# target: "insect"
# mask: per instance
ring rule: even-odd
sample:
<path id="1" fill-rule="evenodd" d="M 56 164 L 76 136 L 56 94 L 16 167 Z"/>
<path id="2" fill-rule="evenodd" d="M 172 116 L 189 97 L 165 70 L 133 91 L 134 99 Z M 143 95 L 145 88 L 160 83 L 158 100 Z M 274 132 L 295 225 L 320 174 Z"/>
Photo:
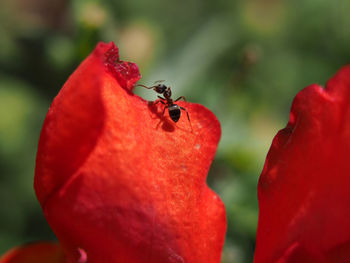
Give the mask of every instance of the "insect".
<path id="1" fill-rule="evenodd" d="M 157 81 L 154 85 L 149 87 L 141 84 L 136 85 L 143 87 L 147 89 L 152 89 L 159 94 L 163 94 L 164 98 L 158 95 L 159 99 L 154 102 L 154 106 L 155 105 L 159 103 L 165 105 L 162 114 L 162 116 L 164 116 L 165 110 L 168 109 L 168 112 L 171 119 L 176 123 L 180 119 L 181 115 L 181 110 L 185 111 L 187 115 L 188 120 L 192 129 L 192 127 L 188 111 L 184 108 L 174 103 L 182 99 L 186 102 L 185 96 L 181 96 L 175 100 L 171 99 L 172 93 L 171 88 L 159 82 L 164 82 L 162 81 Z"/>

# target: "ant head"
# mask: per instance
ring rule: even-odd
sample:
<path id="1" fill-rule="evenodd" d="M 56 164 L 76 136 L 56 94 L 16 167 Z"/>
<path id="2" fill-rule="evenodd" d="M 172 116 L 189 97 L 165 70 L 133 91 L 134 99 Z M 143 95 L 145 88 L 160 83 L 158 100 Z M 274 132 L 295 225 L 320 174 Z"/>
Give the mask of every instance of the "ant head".
<path id="1" fill-rule="evenodd" d="M 154 85 L 154 90 L 158 93 L 163 94 L 167 88 L 167 86 L 163 84 L 159 84 L 155 86 Z"/>

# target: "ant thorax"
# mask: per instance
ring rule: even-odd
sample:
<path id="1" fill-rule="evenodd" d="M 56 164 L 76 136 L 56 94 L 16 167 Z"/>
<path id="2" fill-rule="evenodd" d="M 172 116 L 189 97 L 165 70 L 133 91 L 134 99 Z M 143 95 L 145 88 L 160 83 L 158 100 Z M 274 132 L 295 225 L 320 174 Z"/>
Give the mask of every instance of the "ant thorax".
<path id="1" fill-rule="evenodd" d="M 164 92 L 163 94 L 166 99 L 170 99 L 172 94 L 170 87 L 168 87 Z"/>

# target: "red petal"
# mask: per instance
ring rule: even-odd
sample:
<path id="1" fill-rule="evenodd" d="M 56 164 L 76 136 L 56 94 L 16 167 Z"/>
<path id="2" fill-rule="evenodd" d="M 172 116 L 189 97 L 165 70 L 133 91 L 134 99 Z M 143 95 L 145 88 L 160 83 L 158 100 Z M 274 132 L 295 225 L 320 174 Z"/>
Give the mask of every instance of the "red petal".
<path id="1" fill-rule="evenodd" d="M 87 253 L 88 263 L 139 262 L 164 263 L 168 262 L 219 263 L 226 227 L 224 206 L 219 197 L 206 186 L 206 175 L 213 159 L 220 136 L 220 126 L 214 115 L 201 105 L 181 102 L 178 103 L 189 111 L 193 131 L 184 113 L 176 125 L 169 118 L 167 112 L 164 118 L 160 118 L 164 105 L 159 104 L 155 106 L 137 96 L 132 94 L 131 89 L 139 77 L 136 65 L 120 61 L 115 45 L 100 43 L 93 53 L 83 62 L 68 80 L 52 104 L 45 121 L 40 140 L 37 158 L 35 189 L 48 221 L 60 240 L 70 258 L 76 258 L 78 247 Z"/>
<path id="2" fill-rule="evenodd" d="M 18 247 L 13 249 L 9 251 L 0 258 L 0 263 L 64 263 L 65 261 L 61 248 L 58 244 L 50 243 L 35 243 L 31 244 Z"/>
<path id="3" fill-rule="evenodd" d="M 316 85 L 311 85 L 300 92 L 296 97 L 293 103 L 289 122 L 286 128 L 280 131 L 274 139 L 259 181 L 258 194 L 260 210 L 255 258 L 255 263 L 288 262 L 324 262 L 341 263 L 350 262 L 350 178 L 349 167 L 350 145 L 350 66 L 342 68 L 328 83 L 326 89 Z"/>

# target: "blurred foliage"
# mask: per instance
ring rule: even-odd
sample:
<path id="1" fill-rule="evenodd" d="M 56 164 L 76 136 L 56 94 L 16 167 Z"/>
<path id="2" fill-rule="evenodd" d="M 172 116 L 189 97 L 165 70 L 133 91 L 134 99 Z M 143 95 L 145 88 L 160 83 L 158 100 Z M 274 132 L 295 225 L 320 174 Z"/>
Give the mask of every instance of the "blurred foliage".
<path id="1" fill-rule="evenodd" d="M 32 186 L 36 149 L 41 126 L 49 105 L 69 75 L 94 47 L 98 41 L 114 42 L 119 46 L 122 59 L 137 62 L 143 75 L 142 83 L 149 84 L 156 80 L 165 79 L 167 84 L 171 85 L 176 96 L 185 95 L 188 100 L 206 105 L 216 114 L 222 125 L 222 139 L 208 179 L 209 184 L 218 192 L 226 204 L 228 221 L 228 230 L 222 263 L 232 262 L 237 263 L 252 262 L 258 213 L 256 187 L 266 154 L 275 133 L 286 124 L 292 99 L 300 89 L 314 82 L 322 84 L 342 66 L 350 61 L 350 0 L 294 0 L 219 0 L 215 1 L 203 0 L 171 1 L 151 0 L 147 1 L 125 0 L 50 0 L 2 0 L 0 4 L 0 211 L 0 254 L 14 246 L 29 241 L 54 238 L 35 198 Z M 137 89 L 139 94 L 151 100 L 154 95 Z"/>

